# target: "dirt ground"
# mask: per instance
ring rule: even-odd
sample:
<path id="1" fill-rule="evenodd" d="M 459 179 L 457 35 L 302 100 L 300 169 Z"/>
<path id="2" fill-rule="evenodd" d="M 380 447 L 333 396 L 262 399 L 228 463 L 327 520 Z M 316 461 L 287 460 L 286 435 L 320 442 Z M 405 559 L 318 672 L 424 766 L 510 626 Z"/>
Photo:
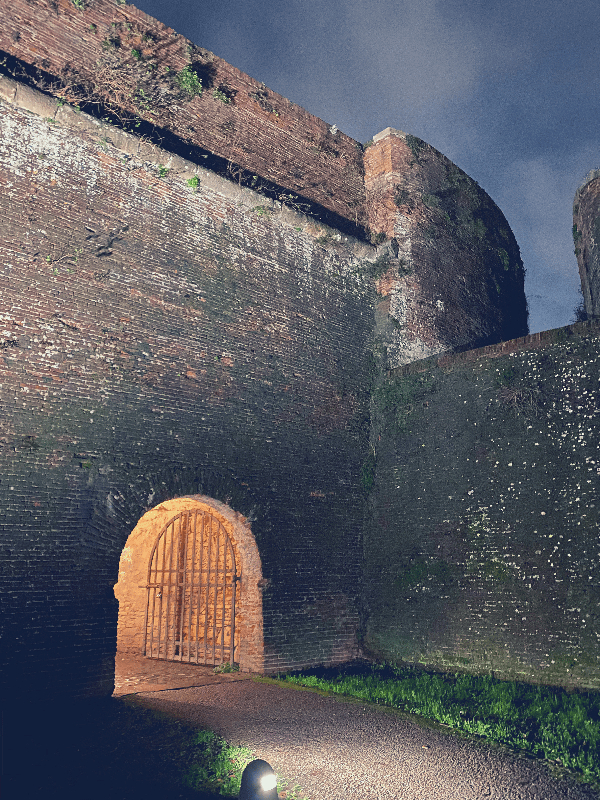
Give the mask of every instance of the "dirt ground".
<path id="1" fill-rule="evenodd" d="M 254 680 L 250 674 L 215 674 L 211 668 L 118 654 L 116 661 L 116 684 L 114 697 L 75 702 L 68 698 L 52 704 L 20 706 L 3 715 L 2 780 L 0 794 L 3 800 L 158 800 L 218 800 L 218 795 L 195 790 L 181 784 L 181 777 L 196 763 L 197 751 L 193 733 L 200 729 L 211 729 L 232 744 L 247 746 L 257 757 L 266 759 L 283 778 L 302 787 L 304 796 L 314 800 L 518 800 L 600 800 L 598 791 L 579 784 L 566 772 L 559 774 L 545 762 L 521 755 L 405 713 L 347 698 L 333 697 Z M 162 712 L 158 718 L 147 711 Z"/>
<path id="2" fill-rule="evenodd" d="M 138 695 L 135 702 L 193 727 L 213 730 L 229 742 L 250 748 L 256 757 L 264 759 L 293 786 L 299 785 L 310 800 L 496 800 L 600 800 L 600 795 L 589 787 L 580 785 L 568 773 L 558 774 L 544 761 L 519 754 L 476 737 L 468 736 L 419 717 L 352 698 L 322 695 L 314 692 L 251 680 L 246 682 L 210 685 Z"/>
<path id="3" fill-rule="evenodd" d="M 171 689 L 218 684 L 242 680 L 251 680 L 251 673 L 229 673 L 215 674 L 213 667 L 190 664 L 183 662 L 174 662 L 156 659 L 151 659 L 144 656 L 117 652 L 115 660 L 115 689 L 113 695 L 115 697 L 142 692 L 157 692 Z"/>

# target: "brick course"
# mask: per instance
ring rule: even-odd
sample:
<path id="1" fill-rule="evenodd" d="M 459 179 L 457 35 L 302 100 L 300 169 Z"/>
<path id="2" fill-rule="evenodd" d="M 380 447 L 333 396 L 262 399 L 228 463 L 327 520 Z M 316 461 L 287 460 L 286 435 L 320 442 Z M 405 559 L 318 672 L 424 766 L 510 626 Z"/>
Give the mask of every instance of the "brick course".
<path id="1" fill-rule="evenodd" d="M 0 176 L 3 204 L 1 235 L 6 244 L 0 315 L 0 357 L 3 563 L 5 636 L 15 645 L 5 652 L 4 677 L 13 696 L 31 688 L 32 675 L 41 692 L 52 693 L 67 685 L 75 695 L 103 694 L 111 689 L 118 606 L 113 593 L 121 550 L 140 517 L 162 501 L 192 493 L 214 498 L 249 519 L 269 584 L 263 593 L 265 670 L 342 659 L 355 651 L 363 494 L 359 475 L 368 433 L 372 285 L 364 273 L 375 252 L 371 247 L 316 225 L 315 221 L 155 148 L 138 149 L 139 141 L 66 109 L 50 119 L 3 101 Z M 200 178 L 197 189 L 186 184 L 193 174 Z M 334 236 L 328 247 L 316 240 Z"/>
<path id="2" fill-rule="evenodd" d="M 361 144 L 333 128 L 203 48 L 199 47 L 130 4 L 117 4 L 112 0 L 97 0 L 81 12 L 68 0 L 16 0 L 4 9 L 0 48 L 26 65 L 36 66 L 70 88 L 59 92 L 71 103 L 83 102 L 90 92 L 80 91 L 83 84 L 95 85 L 99 98 L 112 98 L 119 110 L 174 135 L 190 151 L 200 146 L 199 164 L 209 155 L 238 166 L 307 199 L 334 213 L 338 218 L 360 223 L 364 221 L 364 189 Z M 202 82 L 204 89 L 201 96 L 191 97 L 181 93 L 173 77 L 189 66 Z M 219 90 L 229 103 L 214 97 Z"/>

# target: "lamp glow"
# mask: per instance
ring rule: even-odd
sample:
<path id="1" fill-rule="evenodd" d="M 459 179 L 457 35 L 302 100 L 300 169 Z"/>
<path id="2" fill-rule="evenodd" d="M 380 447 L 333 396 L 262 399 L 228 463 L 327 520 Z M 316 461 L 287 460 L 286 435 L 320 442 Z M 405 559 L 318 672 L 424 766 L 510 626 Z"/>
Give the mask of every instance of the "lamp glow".
<path id="1" fill-rule="evenodd" d="M 275 774 L 268 774 L 261 777 L 260 782 L 261 787 L 264 791 L 268 791 L 276 787 L 277 783 L 277 779 Z"/>
<path id="2" fill-rule="evenodd" d="M 277 787 L 277 777 L 268 762 L 261 759 L 256 759 L 247 765 L 242 775 L 239 800 L 278 800 Z"/>

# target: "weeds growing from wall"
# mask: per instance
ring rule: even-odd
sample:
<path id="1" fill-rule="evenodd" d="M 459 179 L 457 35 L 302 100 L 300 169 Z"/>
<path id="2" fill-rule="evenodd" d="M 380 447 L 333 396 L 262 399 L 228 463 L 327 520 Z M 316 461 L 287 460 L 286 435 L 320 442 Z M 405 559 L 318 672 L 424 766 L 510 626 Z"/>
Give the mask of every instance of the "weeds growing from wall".
<path id="1" fill-rule="evenodd" d="M 192 98 L 196 96 L 201 96 L 203 90 L 202 83 L 193 69 L 191 65 L 188 65 L 175 75 L 175 79 L 180 88 L 186 93 L 189 98 Z"/>
<path id="2" fill-rule="evenodd" d="M 409 375 L 387 381 L 374 391 L 374 401 L 378 412 L 385 418 L 391 421 L 395 433 L 402 433 L 406 430 L 409 418 L 415 409 L 417 403 L 424 396 L 432 391 L 434 387 L 434 379 L 428 375 Z"/>
<path id="3" fill-rule="evenodd" d="M 406 136 L 406 142 L 412 153 L 414 159 L 410 164 L 411 167 L 416 164 L 421 165 L 421 157 L 423 153 L 429 146 L 428 144 L 418 137 L 410 134 Z"/>

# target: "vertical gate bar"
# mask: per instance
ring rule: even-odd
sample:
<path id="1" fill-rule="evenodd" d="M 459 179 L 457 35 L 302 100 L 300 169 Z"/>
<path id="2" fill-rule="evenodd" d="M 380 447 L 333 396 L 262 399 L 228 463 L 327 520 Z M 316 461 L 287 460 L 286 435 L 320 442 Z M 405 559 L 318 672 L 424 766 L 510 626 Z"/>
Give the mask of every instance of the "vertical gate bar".
<path id="1" fill-rule="evenodd" d="M 213 614 L 212 648 L 213 652 L 213 664 L 215 663 L 216 655 L 215 653 L 216 649 L 217 621 L 217 600 L 219 580 L 219 562 L 220 540 L 220 524 L 218 522 L 216 544 L 216 565 L 214 581 L 214 591 Z"/>
<path id="2" fill-rule="evenodd" d="M 214 665 L 216 657 L 215 648 L 216 626 L 216 609 L 217 601 L 218 581 L 219 537 L 220 524 L 217 521 L 216 533 L 213 538 L 215 545 L 216 555 L 216 559 L 213 560 L 213 572 L 212 581 L 213 593 L 211 602 L 212 614 L 212 662 Z"/>
<path id="3" fill-rule="evenodd" d="M 168 591 L 167 595 L 165 637 L 165 658 L 168 658 L 169 638 L 169 633 L 171 613 L 172 576 L 173 568 L 173 553 L 175 534 L 174 535 L 176 518 L 171 522 L 171 546 L 169 550 L 169 555 L 168 584 L 166 584 Z"/>
<path id="4" fill-rule="evenodd" d="M 183 628 L 185 613 L 184 603 L 185 597 L 185 573 L 187 549 L 188 517 L 187 512 L 183 512 L 180 518 L 177 568 L 176 572 L 177 590 L 177 610 L 176 619 L 177 633 L 179 640 L 179 661 L 183 661 Z"/>
<path id="5" fill-rule="evenodd" d="M 185 545 L 185 535 L 186 527 L 185 523 L 186 519 L 185 512 L 182 512 L 179 519 L 179 532 L 177 546 L 177 557 L 175 573 L 176 590 L 176 605 L 174 617 L 174 624 L 173 628 L 175 637 L 177 642 L 179 660 L 182 661 L 182 632 L 181 628 L 182 614 L 182 587 L 183 583 L 182 574 L 182 565 L 184 569 L 184 562 L 182 556 Z M 177 654 L 174 652 L 174 659 Z"/>
<path id="6" fill-rule="evenodd" d="M 149 565 L 148 584 L 159 584 L 158 576 L 160 557 L 160 545 L 162 534 L 161 532 L 154 546 Z M 154 593 L 152 613 L 152 618 L 150 628 L 150 653 L 149 657 L 153 657 L 156 612 L 156 600 L 158 596 L 159 614 L 160 615 L 161 590 L 155 588 Z M 151 592 L 150 587 L 147 592 Z"/>
<path id="7" fill-rule="evenodd" d="M 235 559 L 235 554 L 233 550 L 233 546 L 230 541 L 232 568 L 232 594 L 231 617 L 231 661 L 232 667 L 235 662 L 235 609 L 236 599 L 237 577 L 237 571 Z"/>
<path id="8" fill-rule="evenodd" d="M 170 592 L 167 575 L 167 555 L 171 552 L 168 548 L 168 543 L 169 529 L 172 533 L 172 523 L 167 528 L 163 541 L 163 555 L 162 559 L 163 565 L 162 570 L 160 606 L 159 628 L 158 631 L 158 658 L 161 658 L 161 649 L 163 646 L 163 622 L 164 624 L 165 636 L 168 630 L 168 619 L 170 596 Z"/>
<path id="9" fill-rule="evenodd" d="M 205 513 L 203 510 L 202 515 L 202 522 L 200 546 L 199 575 L 198 598 L 198 606 L 196 620 L 196 641 L 199 642 L 200 614 L 203 586 L 203 559 L 205 535 Z M 203 663 L 205 660 L 205 654 L 204 652 Z M 199 644 L 197 644 L 197 648 L 199 651 Z M 205 639 L 203 645 L 205 647 Z"/>
<path id="10" fill-rule="evenodd" d="M 172 636 L 172 660 L 175 660 L 175 652 L 178 621 L 178 614 L 179 598 L 178 594 L 179 562 L 179 553 L 181 538 L 181 513 L 178 516 L 178 525 L 177 529 L 174 528 L 174 542 L 173 546 L 174 558 L 174 564 L 170 573 L 171 591 L 173 599 L 171 613 L 171 623 L 169 629 L 170 636 Z"/>
<path id="11" fill-rule="evenodd" d="M 161 574 L 159 594 L 159 608 L 158 633 L 157 658 L 161 658 L 162 635 L 163 615 L 164 614 L 163 607 L 166 607 L 165 603 L 168 602 L 168 589 L 167 592 L 167 597 L 165 602 L 165 581 L 166 559 L 168 534 L 169 526 L 167 526 L 161 539 L 162 545 Z"/>
<path id="12" fill-rule="evenodd" d="M 166 539 L 168 535 L 168 527 L 161 539 L 162 546 L 161 573 L 160 581 L 155 582 L 160 583 L 159 596 L 159 606 L 158 633 L 157 658 L 161 657 L 160 651 L 161 649 L 161 638 L 163 614 L 164 594 L 165 590 L 164 586 L 165 582 L 166 552 Z M 158 556 L 157 559 L 157 567 L 156 576 L 158 579 Z"/>
<path id="13" fill-rule="evenodd" d="M 176 596 L 177 600 L 176 613 L 174 620 L 174 627 L 175 635 L 178 636 L 179 657 L 178 661 L 183 661 L 183 624 L 184 614 L 185 568 L 185 559 L 187 532 L 187 512 L 182 512 L 179 524 L 179 534 L 177 554 L 176 581 Z"/>
<path id="14" fill-rule="evenodd" d="M 225 663 L 225 648 L 224 644 L 225 628 L 226 600 L 227 576 L 227 548 L 228 538 L 226 534 L 223 545 L 223 569 L 222 592 L 223 596 L 221 622 L 221 653 L 222 663 Z"/>
<path id="15" fill-rule="evenodd" d="M 177 518 L 178 528 L 174 526 L 172 551 L 174 560 L 174 564 L 170 572 L 170 580 L 172 599 L 172 603 L 169 627 L 169 639 L 170 637 L 169 647 L 171 647 L 171 660 L 175 660 L 176 639 L 177 635 L 176 629 L 177 621 L 178 599 L 178 574 L 179 554 L 181 527 L 181 513 Z"/>
<path id="16" fill-rule="evenodd" d="M 168 575 L 170 575 L 168 568 L 171 557 L 171 552 L 173 544 L 173 523 L 171 522 L 164 537 L 163 556 L 164 567 L 162 573 L 162 585 L 160 602 L 161 602 L 160 616 L 158 632 L 158 658 L 162 658 L 161 652 L 163 645 L 163 623 L 164 621 L 165 644 L 165 659 L 166 657 L 166 642 L 168 638 L 169 626 L 169 611 L 171 600 L 171 592 Z M 169 537 L 169 533 L 171 533 L 171 546 L 168 545 Z"/>
<path id="17" fill-rule="evenodd" d="M 190 594 L 189 603 L 188 624 L 189 660 L 191 663 L 191 653 L 192 641 L 194 641 L 192 634 L 192 621 L 193 595 L 195 584 L 195 570 L 196 550 L 197 524 L 198 510 L 196 509 L 193 514 L 193 536 L 191 554 L 190 588 L 189 590 Z M 197 663 L 197 642 L 196 645 L 196 654 L 195 663 Z"/>
<path id="18" fill-rule="evenodd" d="M 208 520 L 209 524 L 209 528 L 207 540 L 207 554 L 206 577 L 206 584 L 207 588 L 206 593 L 206 601 L 204 619 L 204 631 L 205 653 L 205 662 L 208 657 L 207 653 L 208 637 L 208 612 L 210 600 L 211 559 L 212 533 L 212 524 L 213 518 L 210 514 Z"/>
<path id="19" fill-rule="evenodd" d="M 190 579 L 190 572 L 188 562 L 190 551 L 190 546 L 191 530 L 193 511 L 188 511 L 186 519 L 185 550 L 183 564 L 183 585 L 182 620 L 182 644 L 185 639 L 186 609 L 189 608 L 191 597 L 188 600 L 187 593 L 191 586 Z M 190 661 L 191 646 L 188 625 L 187 630 L 187 643 L 186 662 Z"/>

